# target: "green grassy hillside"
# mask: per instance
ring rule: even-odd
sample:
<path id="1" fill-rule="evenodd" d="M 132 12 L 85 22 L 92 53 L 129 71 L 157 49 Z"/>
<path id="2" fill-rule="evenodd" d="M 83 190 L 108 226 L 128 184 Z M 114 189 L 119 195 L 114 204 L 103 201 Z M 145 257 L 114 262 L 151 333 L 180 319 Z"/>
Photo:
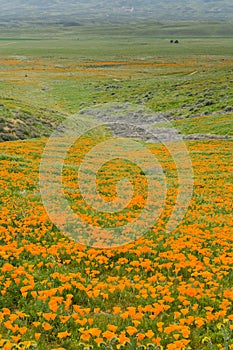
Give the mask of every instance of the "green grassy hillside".
<path id="1" fill-rule="evenodd" d="M 134 26 L 104 25 L 93 26 L 53 27 L 2 30 L 0 36 L 0 299 L 0 350 L 6 350 L 229 350 L 233 348 L 233 272 L 232 201 L 233 51 L 232 29 L 229 23 L 193 23 L 161 24 L 137 22 Z M 116 122 L 111 130 L 116 133 L 121 121 L 121 139 L 117 139 L 104 127 L 95 129 L 73 142 L 74 125 L 86 128 L 98 117 L 101 123 Z M 155 134 L 160 125 L 163 136 L 172 135 L 164 142 L 147 138 L 148 143 L 125 138 L 127 129 L 135 131 L 135 122 L 143 137 L 150 127 Z M 47 139 L 56 126 L 63 120 L 68 120 L 69 137 Z M 24 9 L 32 11 L 34 1 L 12 2 Z M 196 1 L 196 8 L 200 5 L 220 7 L 220 1 Z M 183 142 L 174 142 L 173 135 L 184 137 Z M 97 205 L 92 205 L 96 190 L 98 192 Z M 40 7 L 47 8 L 47 2 L 41 0 Z M 178 1 L 176 7 L 179 14 L 182 1 Z M 180 39 L 178 44 L 170 43 L 170 39 Z M 123 114 L 122 105 L 131 107 Z M 75 123 L 67 118 L 74 113 Z M 167 126 L 177 128 L 176 132 L 168 130 Z M 102 200 L 105 205 L 103 210 L 98 205 Z M 5 12 L 9 3 L 3 1 Z M 119 0 L 117 4 L 122 7 L 124 2 Z M 19 19 L 18 25 L 22 26 L 23 20 Z"/>

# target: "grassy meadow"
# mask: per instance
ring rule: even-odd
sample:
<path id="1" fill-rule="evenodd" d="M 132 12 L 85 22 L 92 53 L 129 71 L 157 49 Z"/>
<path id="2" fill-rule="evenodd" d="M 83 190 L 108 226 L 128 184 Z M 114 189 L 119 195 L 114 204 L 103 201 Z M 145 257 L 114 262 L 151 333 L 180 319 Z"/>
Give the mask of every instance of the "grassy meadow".
<path id="1" fill-rule="evenodd" d="M 2 30 L 0 34 L 0 277 L 0 349 L 77 350 L 81 349 L 136 350 L 144 349 L 167 350 L 233 350 L 233 231 L 232 207 L 233 67 L 233 41 L 231 24 L 184 23 L 148 24 L 139 23 L 133 26 L 82 26 L 78 27 Z M 194 175 L 193 195 L 184 218 L 171 234 L 166 234 L 166 225 L 177 200 L 179 183 L 176 166 L 165 145 L 157 143 L 148 143 L 147 147 L 161 164 L 167 181 L 167 192 L 163 211 L 154 225 L 144 236 L 129 244 L 109 249 L 97 249 L 72 240 L 54 225 L 43 206 L 39 184 L 40 161 L 49 135 L 67 117 L 87 107 L 93 107 L 111 102 L 127 103 L 147 108 L 167 119 L 151 127 L 171 125 L 183 135 L 192 164 Z M 87 153 L 94 146 L 109 139 L 111 135 L 105 133 L 85 135 L 70 149 L 62 172 L 65 195 L 72 209 L 87 222 L 97 226 L 120 226 L 132 222 L 144 208 L 146 189 L 145 175 L 138 167 L 118 159 L 106 163 L 97 175 L 97 186 L 102 196 L 107 202 L 116 199 L 116 183 L 128 176 L 133 182 L 134 194 L 126 209 L 120 212 L 103 214 L 93 210 L 86 205 L 78 185 L 77 171 Z M 179 39 L 179 44 L 170 43 L 171 39 Z"/>

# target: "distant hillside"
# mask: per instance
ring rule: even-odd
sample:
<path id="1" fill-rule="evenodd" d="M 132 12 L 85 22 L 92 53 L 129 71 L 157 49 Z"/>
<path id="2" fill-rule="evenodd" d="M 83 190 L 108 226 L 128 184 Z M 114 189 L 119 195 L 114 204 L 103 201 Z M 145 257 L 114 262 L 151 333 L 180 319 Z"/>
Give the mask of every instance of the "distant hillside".
<path id="1" fill-rule="evenodd" d="M 65 0 L 15 0 L 9 1 L 5 0 L 1 0 L 0 25 L 5 26 L 9 25 L 14 26 L 25 25 L 28 23 L 38 24 L 45 21 L 68 26 L 75 25 L 79 25 L 86 21 L 105 21 L 108 23 L 127 20 L 152 19 L 157 21 L 162 20 L 191 20 L 228 21 L 233 21 L 233 4 L 232 0 L 165 0 L 111 0 Z"/>

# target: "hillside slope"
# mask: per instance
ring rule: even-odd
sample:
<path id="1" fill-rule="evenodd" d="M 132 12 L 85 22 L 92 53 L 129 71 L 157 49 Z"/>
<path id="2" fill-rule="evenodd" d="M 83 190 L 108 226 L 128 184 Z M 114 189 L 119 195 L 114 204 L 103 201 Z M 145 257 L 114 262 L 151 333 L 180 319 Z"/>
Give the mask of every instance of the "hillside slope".
<path id="1" fill-rule="evenodd" d="M 233 4 L 231 0 L 179 0 L 175 2 L 171 0 L 147 0 L 143 1 L 139 0 L 115 0 L 111 1 L 103 0 L 90 0 L 86 1 L 80 0 L 69 0 L 65 2 L 60 0 L 39 1 L 37 0 L 16 0 L 10 1 L 2 0 L 1 6 L 0 22 L 4 23 L 11 22 L 11 25 L 19 25 L 18 20 L 29 22 L 45 20 L 55 22 L 61 22 L 67 25 L 80 25 L 79 21 L 85 20 L 104 20 L 113 21 L 127 19 L 143 19 L 150 18 L 154 20 L 205 20 L 220 21 L 224 20 L 233 21 Z"/>

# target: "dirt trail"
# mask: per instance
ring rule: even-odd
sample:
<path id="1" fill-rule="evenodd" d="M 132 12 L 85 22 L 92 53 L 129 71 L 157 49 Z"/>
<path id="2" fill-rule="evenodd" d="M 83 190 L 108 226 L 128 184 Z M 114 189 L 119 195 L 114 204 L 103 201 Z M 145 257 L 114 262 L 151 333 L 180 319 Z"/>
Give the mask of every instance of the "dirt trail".
<path id="1" fill-rule="evenodd" d="M 142 109 L 136 109 L 130 106 L 124 105 L 116 105 L 103 109 L 84 110 L 83 114 L 87 113 L 87 114 L 92 116 L 98 121 L 108 125 L 109 129 L 113 132 L 113 134 L 119 137 L 126 137 L 144 140 L 146 142 L 164 142 L 175 141 L 185 139 L 189 140 L 222 139 L 233 139 L 229 136 L 210 134 L 199 134 L 181 135 L 180 131 L 173 127 L 166 113 L 152 113 Z M 157 123 L 164 123 L 165 121 L 168 125 L 168 127 L 155 127 Z"/>

